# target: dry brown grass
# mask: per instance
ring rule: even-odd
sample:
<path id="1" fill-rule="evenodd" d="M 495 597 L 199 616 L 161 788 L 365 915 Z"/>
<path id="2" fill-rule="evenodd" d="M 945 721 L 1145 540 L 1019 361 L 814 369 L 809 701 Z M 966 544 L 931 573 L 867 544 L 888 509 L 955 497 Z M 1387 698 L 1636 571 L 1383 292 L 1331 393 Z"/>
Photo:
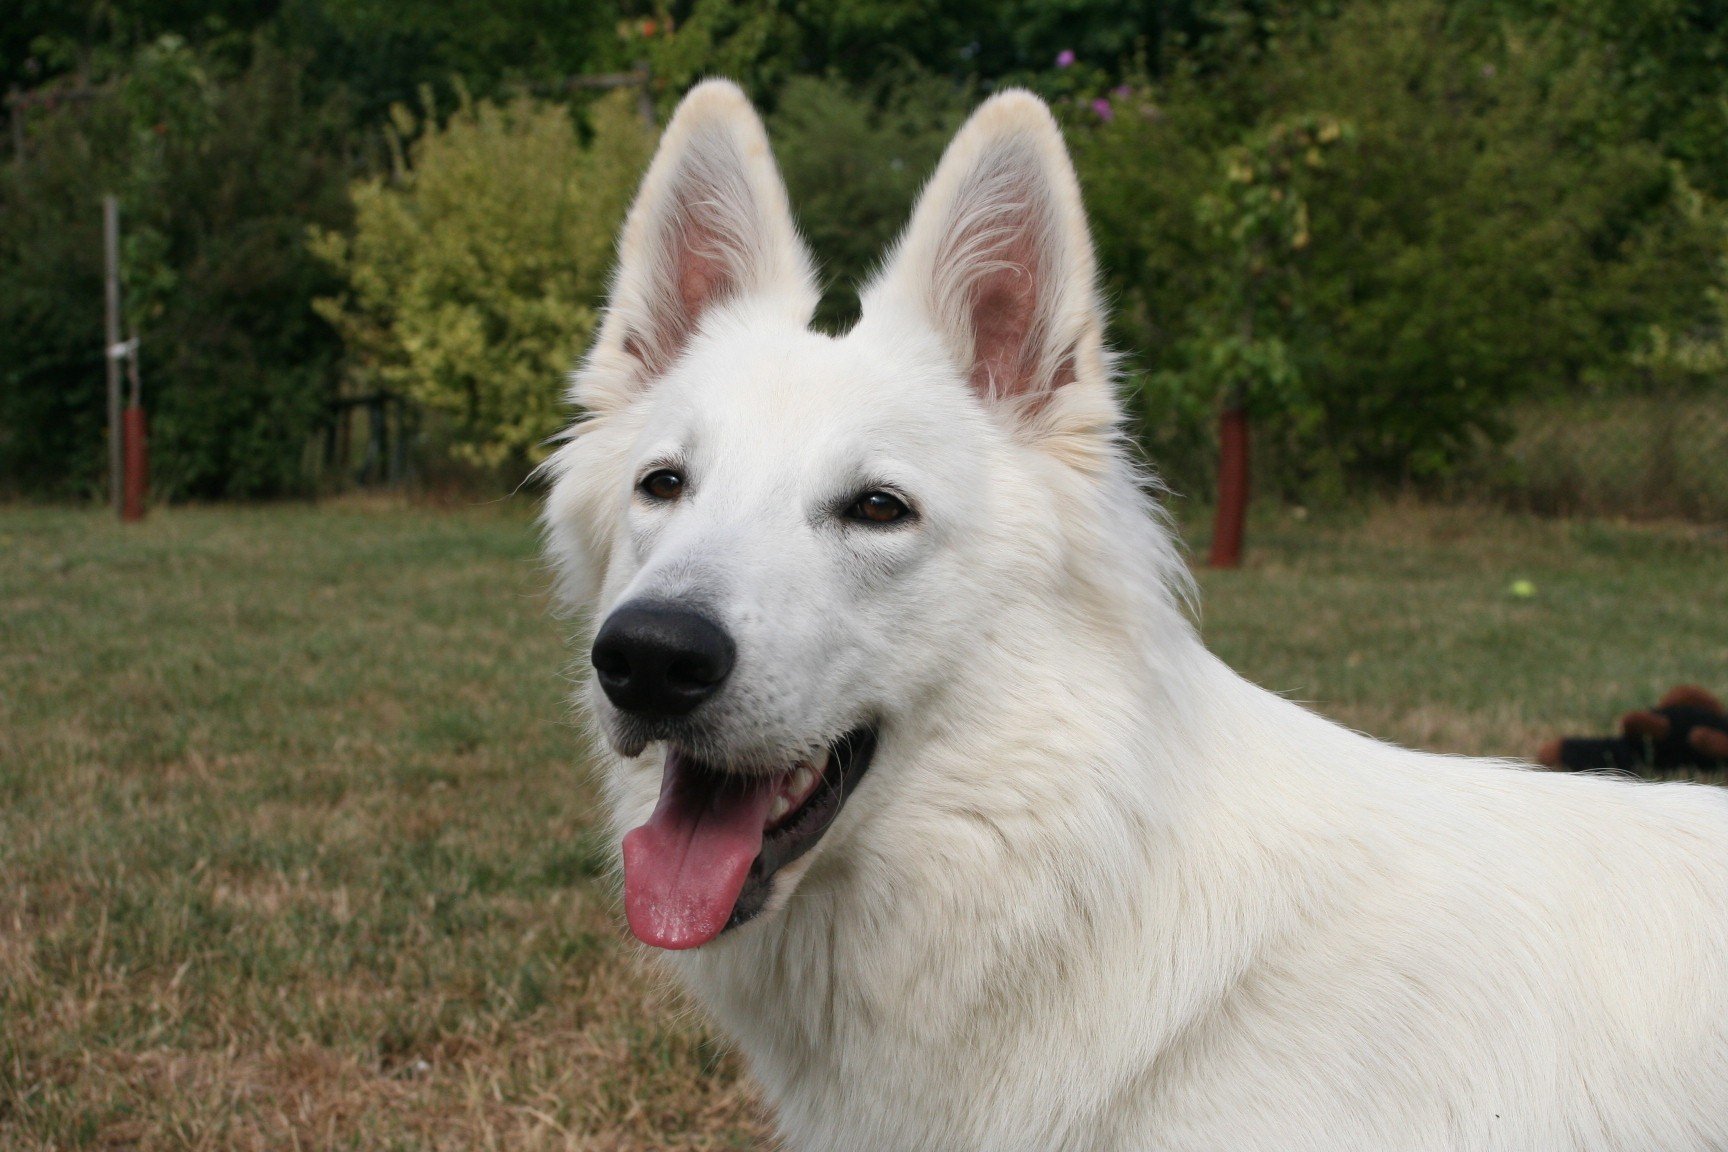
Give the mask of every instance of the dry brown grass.
<path id="1" fill-rule="evenodd" d="M 125 533 L 95 514 L 18 509 L 0 513 L 0 1143 L 10 1149 L 635 1149 L 763 1147 L 767 1132 L 738 1066 L 658 981 L 618 930 L 603 851 L 591 834 L 592 794 L 564 708 L 562 628 L 548 615 L 531 526 L 520 509 L 433 513 L 366 501 L 331 509 L 175 510 Z"/>
<path id="2" fill-rule="evenodd" d="M 530 522 L 519 506 L 441 512 L 373 501 L 333 507 L 170 511 L 125 532 L 94 512 L 0 509 L 0 1146 L 9 1149 L 711 1149 L 768 1147 L 767 1126 L 737 1062 L 653 975 L 621 930 L 559 671 L 571 657 L 546 607 Z M 1238 665 L 1357 726 L 1414 743 L 1455 750 L 1517 752 L 1560 727 L 1599 728 L 1676 680 L 1728 681 L 1728 629 L 1720 620 L 1724 541 L 1693 529 L 1548 523 L 1456 510 L 1395 507 L 1303 524 L 1275 514 L 1255 524 L 1247 571 L 1206 575 L 1208 636 Z M 1505 595 L 1515 576 L 1537 583 L 1532 601 Z"/>

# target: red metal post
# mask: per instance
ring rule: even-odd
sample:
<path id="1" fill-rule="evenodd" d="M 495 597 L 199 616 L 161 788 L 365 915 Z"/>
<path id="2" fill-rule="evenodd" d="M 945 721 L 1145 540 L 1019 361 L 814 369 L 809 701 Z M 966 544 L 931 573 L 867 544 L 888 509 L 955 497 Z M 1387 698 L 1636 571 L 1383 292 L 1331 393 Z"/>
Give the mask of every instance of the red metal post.
<path id="1" fill-rule="evenodd" d="M 1215 568 L 1235 568 L 1240 567 L 1250 486 L 1249 426 L 1246 408 L 1233 406 L 1224 411 L 1220 418 L 1220 449 L 1219 491 L 1209 565 Z"/>
<path id="2" fill-rule="evenodd" d="M 133 404 L 124 411 L 124 485 L 121 520 L 129 522 L 143 520 L 145 513 L 145 502 L 148 484 L 148 461 L 145 414 L 141 406 Z"/>

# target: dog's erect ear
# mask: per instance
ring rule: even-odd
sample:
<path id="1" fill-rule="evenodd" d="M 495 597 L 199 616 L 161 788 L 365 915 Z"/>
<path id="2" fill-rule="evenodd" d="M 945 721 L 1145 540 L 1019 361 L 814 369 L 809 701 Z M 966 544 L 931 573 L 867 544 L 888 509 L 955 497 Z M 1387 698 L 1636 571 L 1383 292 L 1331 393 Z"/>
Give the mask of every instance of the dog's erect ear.
<path id="1" fill-rule="evenodd" d="M 977 110 L 949 146 L 884 270 L 862 294 L 865 321 L 912 310 L 935 328 L 975 389 L 982 397 L 1018 401 L 1024 411 L 1036 411 L 1064 386 L 1082 380 L 1107 396 L 1108 372 L 1102 341 L 1102 310 L 1096 291 L 1096 269 L 1078 184 L 1056 123 L 1044 103 L 1028 92 L 1012 91 L 994 97 Z"/>
<path id="2" fill-rule="evenodd" d="M 807 324 L 819 299 L 810 258 L 796 231 L 762 123 L 742 91 L 729 81 L 704 81 L 685 96 L 666 129 L 622 230 L 618 266 L 600 333 L 574 384 L 576 401 L 601 412 L 627 401 L 641 385 L 664 372 L 679 356 L 707 313 L 744 300 Z"/>

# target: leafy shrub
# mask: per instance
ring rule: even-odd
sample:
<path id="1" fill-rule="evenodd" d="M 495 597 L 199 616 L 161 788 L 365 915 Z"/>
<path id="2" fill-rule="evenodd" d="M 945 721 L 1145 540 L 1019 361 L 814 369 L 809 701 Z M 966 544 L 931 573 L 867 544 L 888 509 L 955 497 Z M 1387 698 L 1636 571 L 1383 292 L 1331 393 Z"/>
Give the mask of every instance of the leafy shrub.
<path id="1" fill-rule="evenodd" d="M 1327 281 L 1312 369 L 1331 382 L 1325 437 L 1339 445 L 1341 466 L 1390 478 L 1440 475 L 1463 456 L 1477 434 L 1504 435 L 1501 415 L 1510 400 L 1633 375 L 1629 356 L 1650 323 L 1697 314 L 1712 273 L 1710 228 L 1686 210 L 1674 168 L 1619 115 L 1599 57 L 1535 41 L 1505 40 L 1479 47 L 1455 39 L 1434 44 L 1444 30 L 1444 10 L 1423 0 L 1382 11 L 1360 6 L 1334 33 L 1325 52 L 1294 60 L 1291 79 L 1306 83 L 1311 98 L 1371 111 L 1350 164 L 1340 164 L 1316 198 L 1316 226 L 1336 238 L 1316 251 L 1316 278 Z"/>
<path id="2" fill-rule="evenodd" d="M 143 321 L 150 400 L 155 474 L 160 491 L 198 497 L 262 497 L 305 492 L 310 480 L 303 463 L 307 441 L 327 417 L 341 346 L 333 330 L 312 312 L 311 300 L 332 288 L 332 278 L 306 247 L 306 225 L 340 226 L 348 219 L 339 112 L 304 98 L 300 64 L 264 49 L 244 76 L 214 89 L 206 130 L 179 139 L 169 134 L 161 181 L 133 214 L 136 239 L 154 229 L 162 236 L 161 259 L 173 281 L 160 295 L 160 313 Z M 135 284 L 149 276 L 135 247 L 130 278 Z"/>
<path id="3" fill-rule="evenodd" d="M 1503 435 L 1505 406 L 1519 398 L 1635 376 L 1632 354 L 1652 323 L 1684 325 L 1703 308 L 1713 268 L 1714 211 L 1699 211 L 1673 166 L 1618 113 L 1597 56 L 1544 41 L 1460 31 L 1434 0 L 1358 3 L 1277 47 L 1250 75 L 1191 79 L 1149 89 L 1157 116 L 1121 115 L 1093 129 L 1080 152 L 1115 285 L 1126 306 L 1122 330 L 1142 352 L 1147 411 L 1199 422 L 1190 397 L 1234 305 L 1199 269 L 1226 257 L 1192 215 L 1205 186 L 1203 153 L 1227 149 L 1255 133 L 1207 114 L 1206 106 L 1250 109 L 1251 125 L 1270 126 L 1304 112 L 1326 113 L 1355 127 L 1355 141 L 1314 174 L 1304 193 L 1312 239 L 1299 264 L 1302 319 L 1282 334 L 1292 369 L 1320 408 L 1305 426 L 1291 422 L 1259 429 L 1284 468 L 1277 482 L 1288 491 L 1367 480 L 1396 482 L 1445 475 L 1484 440 Z"/>
<path id="4" fill-rule="evenodd" d="M 1202 386 L 1189 387 L 1180 375 L 1188 367 L 1209 301 L 1219 313 L 1217 269 L 1230 258 L 1220 235 L 1202 226 L 1201 207 L 1217 186 L 1223 154 L 1240 140 L 1239 118 L 1217 91 L 1219 81 L 1179 67 L 1154 84 L 1142 75 L 1114 96 L 1112 119 L 1102 122 L 1088 112 L 1068 133 L 1090 216 L 1108 303 L 1112 308 L 1112 342 L 1122 355 L 1139 440 L 1165 480 L 1185 495 L 1208 493 L 1214 464 L 1216 405 Z"/>
<path id="5" fill-rule="evenodd" d="M 1200 350 L 1183 372 L 1166 372 L 1147 384 L 1228 411 L 1243 411 L 1263 423 L 1269 420 L 1295 440 L 1311 436 L 1327 411 L 1323 382 L 1311 378 L 1295 351 L 1309 320 L 1308 284 L 1303 267 L 1313 238 L 1308 198 L 1332 151 L 1351 142 L 1353 127 L 1330 117 L 1308 115 L 1278 121 L 1224 153 L 1221 176 L 1198 205 L 1201 226 L 1215 245 L 1208 306 L 1196 310 L 1195 344 Z"/>
<path id="6" fill-rule="evenodd" d="M 119 178 L 125 124 L 106 107 L 44 120 L 33 126 L 27 161 L 0 165 L 0 351 L 0 488 L 52 496 L 83 495 L 104 489 L 106 408 L 103 353 L 103 247 L 100 190 Z"/>
<path id="7" fill-rule="evenodd" d="M 725 0 L 694 0 L 657 9 L 663 16 L 678 10 L 677 22 L 659 21 L 659 33 L 644 45 L 656 76 L 664 79 L 669 99 L 705 75 L 727 75 L 758 98 L 773 103 L 794 75 L 833 75 L 853 84 L 874 86 L 907 69 L 956 81 L 991 80 L 1045 88 L 1058 57 L 1070 53 L 1086 67 L 1116 72 L 1139 53 L 1157 54 L 1203 45 L 1211 39 L 1251 36 L 1286 18 L 1285 5 L 1253 0 L 1164 3 L 1124 0 L 804 0 L 795 3 Z"/>
<path id="8" fill-rule="evenodd" d="M 1602 59 L 1610 86 L 1608 97 L 1642 137 L 1656 143 L 1666 155 L 1685 164 L 1688 178 L 1717 197 L 1728 196 L 1728 42 L 1728 6 L 1691 0 L 1576 0 L 1559 6 L 1550 0 L 1499 0 L 1476 8 L 1479 18 L 1495 21 L 1511 14 L 1526 31 L 1551 38 L 1564 37 L 1567 43 Z"/>
<path id="9" fill-rule="evenodd" d="M 546 440 L 562 423 L 560 377 L 571 368 L 592 333 L 615 234 L 654 141 L 623 94 L 595 104 L 591 142 L 584 145 L 565 107 L 524 97 L 503 105 L 465 101 L 443 126 L 398 107 L 393 115 L 399 139 L 407 141 L 393 176 L 362 181 L 352 189 L 356 220 L 352 236 L 326 229 L 315 233 L 313 248 L 341 276 L 346 291 L 318 301 L 318 311 L 339 328 L 348 346 L 350 388 L 400 391 L 443 420 L 449 450 L 458 460 L 487 469 L 518 469 L 543 457 Z"/>
<path id="10" fill-rule="evenodd" d="M 183 45 L 169 38 L 141 50 L 104 100 L 32 120 L 27 157 L 0 176 L 0 409 L 0 483 L 43 495 L 70 495 L 100 489 L 104 457 L 101 195 L 121 195 L 127 317 L 142 335 L 142 373 L 152 429 L 152 466 L 158 492 L 205 497 L 270 496 L 304 489 L 302 455 L 309 435 L 324 417 L 339 343 L 309 306 L 329 280 L 302 242 L 307 220 L 337 226 L 345 219 L 344 172 L 329 110 L 302 97 L 300 63 L 259 45 L 244 72 L 216 75 Z"/>
<path id="11" fill-rule="evenodd" d="M 875 94 L 832 78 L 797 77 L 787 84 L 769 128 L 795 213 L 827 279 L 828 286 L 817 321 L 834 329 L 857 318 L 856 290 L 908 220 L 917 191 L 932 172 L 950 136 L 969 109 L 970 93 L 947 80 L 915 76 Z"/>

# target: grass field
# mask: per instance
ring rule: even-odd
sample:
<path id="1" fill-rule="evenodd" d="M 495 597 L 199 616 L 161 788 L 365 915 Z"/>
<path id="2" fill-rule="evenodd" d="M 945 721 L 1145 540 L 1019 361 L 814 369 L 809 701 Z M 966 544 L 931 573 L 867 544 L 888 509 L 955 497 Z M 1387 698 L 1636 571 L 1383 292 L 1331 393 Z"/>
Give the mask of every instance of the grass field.
<path id="1" fill-rule="evenodd" d="M 0 1148 L 708 1149 L 764 1147 L 764 1128 L 737 1064 L 648 973 L 617 922 L 564 694 L 571 653 L 547 611 L 527 502 L 455 512 L 383 504 L 168 511 L 125 531 L 95 512 L 0 507 Z M 1678 680 L 1728 687 L 1728 623 L 1722 615 L 1727 538 L 1695 527 L 1550 523 L 1464 510 L 1395 506 L 1301 523 L 1282 514 L 1253 524 L 1248 570 L 1203 574 L 1206 634 L 1242 670 L 1357 727 L 1429 748 L 1520 754 L 1559 729 L 1597 730 Z M 1534 582 L 1535 597 L 1509 596 L 1514 578 Z"/>

